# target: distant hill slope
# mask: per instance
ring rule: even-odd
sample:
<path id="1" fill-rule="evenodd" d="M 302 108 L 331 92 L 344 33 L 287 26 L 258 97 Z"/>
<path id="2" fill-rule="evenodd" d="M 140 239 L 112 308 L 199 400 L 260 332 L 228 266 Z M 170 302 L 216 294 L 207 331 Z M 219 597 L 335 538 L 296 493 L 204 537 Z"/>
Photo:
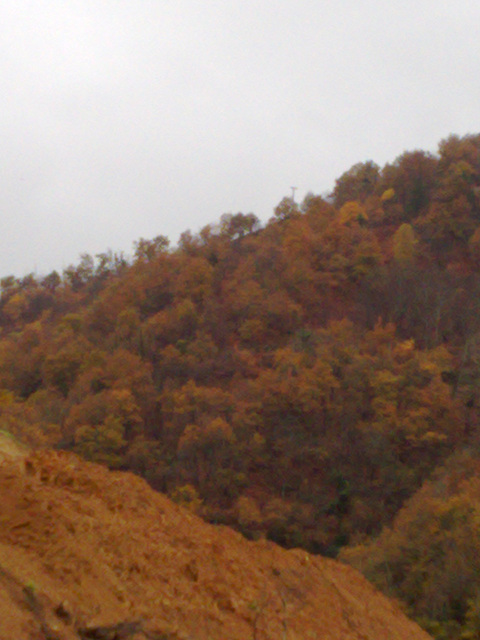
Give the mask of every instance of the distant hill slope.
<path id="1" fill-rule="evenodd" d="M 357 163 L 337 180 L 333 193 L 325 198 L 309 194 L 301 204 L 284 197 L 264 228 L 254 214 L 229 213 L 193 234 L 187 230 L 173 248 L 165 236 L 137 240 L 132 259 L 108 252 L 91 256 L 83 253 L 78 264 L 47 276 L 0 277 L 0 426 L 30 445 L 73 451 L 87 460 L 135 472 L 148 480 L 153 487 L 177 499 L 180 492 L 206 521 L 230 525 L 253 538 L 263 535 L 287 548 L 296 547 L 334 557 L 342 547 L 379 533 L 454 449 L 477 442 L 480 425 L 477 396 L 480 382 L 480 135 L 452 136 L 440 143 L 437 156 L 417 150 L 406 153 L 382 169 L 371 161 Z"/>
<path id="2" fill-rule="evenodd" d="M 210 526 L 151 489 L 145 481 L 129 473 L 111 472 L 97 465 L 83 462 L 72 454 L 42 451 L 20 455 L 4 455 L 0 467 L 1 514 L 0 521 L 0 638 L 46 638 L 53 640 L 92 638 L 112 640 L 124 638 L 249 640 L 317 638 L 337 640 L 426 640 L 430 637 L 402 614 L 398 607 L 378 592 L 352 568 L 296 550 L 287 552 L 269 541 L 250 542 L 228 528 Z"/>

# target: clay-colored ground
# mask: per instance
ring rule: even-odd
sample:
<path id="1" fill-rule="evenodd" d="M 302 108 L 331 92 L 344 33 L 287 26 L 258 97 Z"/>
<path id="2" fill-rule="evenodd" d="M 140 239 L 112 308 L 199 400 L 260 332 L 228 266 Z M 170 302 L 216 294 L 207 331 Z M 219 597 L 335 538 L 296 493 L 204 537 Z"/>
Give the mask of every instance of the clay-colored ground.
<path id="1" fill-rule="evenodd" d="M 268 542 L 248 542 L 232 530 L 210 526 L 150 489 L 145 482 L 131 474 L 110 472 L 99 466 L 85 463 L 70 454 L 50 452 L 25 453 L 0 437 L 0 487 L 1 501 L 0 526 L 0 640 L 98 638 L 109 640 L 133 639 L 250 640 L 426 640 L 430 637 L 406 618 L 394 604 L 377 592 L 352 568 L 296 550 L 288 552 Z"/>

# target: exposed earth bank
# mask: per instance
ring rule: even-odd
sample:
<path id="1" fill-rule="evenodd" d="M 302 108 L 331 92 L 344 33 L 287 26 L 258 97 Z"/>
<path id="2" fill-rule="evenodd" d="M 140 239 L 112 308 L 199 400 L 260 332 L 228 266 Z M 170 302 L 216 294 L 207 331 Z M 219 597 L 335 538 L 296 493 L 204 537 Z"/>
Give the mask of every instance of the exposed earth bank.
<path id="1" fill-rule="evenodd" d="M 47 451 L 25 452 L 2 437 L 0 472 L 1 511 L 0 520 L 0 638 L 64 640 L 77 638 L 179 640 L 298 640 L 302 639 L 343 640 L 426 640 L 430 637 L 402 614 L 398 606 L 376 591 L 360 574 L 350 567 L 297 550 L 287 551 L 267 541 L 250 542 L 228 528 L 210 526 L 151 489 L 145 481 L 129 473 L 111 472 L 100 466 L 84 462 L 71 454 Z"/>

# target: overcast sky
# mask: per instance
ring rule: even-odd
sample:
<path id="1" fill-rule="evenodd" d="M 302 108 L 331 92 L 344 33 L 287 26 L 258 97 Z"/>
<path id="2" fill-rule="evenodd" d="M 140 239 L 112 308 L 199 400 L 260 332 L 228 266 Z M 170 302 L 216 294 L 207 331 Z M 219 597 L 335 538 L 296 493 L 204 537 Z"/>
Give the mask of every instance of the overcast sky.
<path id="1" fill-rule="evenodd" d="M 296 186 L 299 202 L 309 190 L 319 194 L 332 190 L 336 178 L 358 161 L 374 160 L 381 166 L 408 150 L 419 148 L 435 152 L 439 141 L 453 132 L 461 135 L 480 132 L 480 2 L 476 0 L 272 0 L 2 0 L 0 11 L 1 170 L 0 175 L 0 277 L 11 273 L 20 276 L 35 270 L 40 276 L 78 262 L 79 254 L 114 250 L 131 254 L 134 240 L 166 234 L 175 245 L 181 232 L 189 228 L 194 232 L 228 212 L 253 212 L 266 222 L 278 202 Z"/>

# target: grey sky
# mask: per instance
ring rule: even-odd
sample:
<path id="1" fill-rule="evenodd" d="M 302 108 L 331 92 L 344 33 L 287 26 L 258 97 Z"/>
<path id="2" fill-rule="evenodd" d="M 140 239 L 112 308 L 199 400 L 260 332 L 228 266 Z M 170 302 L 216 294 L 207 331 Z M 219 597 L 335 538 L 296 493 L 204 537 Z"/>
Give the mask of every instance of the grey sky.
<path id="1" fill-rule="evenodd" d="M 461 135 L 480 132 L 480 5 L 479 1 L 406 0 L 280 0 L 136 0 L 4 0 L 0 9 L 0 82 L 2 159 L 0 177 L 0 275 L 44 274 L 77 262 L 80 252 L 97 253 L 109 249 L 131 253 L 134 239 L 165 234 L 175 243 L 186 228 L 197 231 L 226 212 L 254 212 L 264 221 L 293 184 L 298 187 L 297 200 L 308 191 L 323 193 L 332 189 L 335 179 L 356 162 L 371 159 L 381 165 L 414 147 L 435 151 L 440 140 L 452 132 Z"/>

